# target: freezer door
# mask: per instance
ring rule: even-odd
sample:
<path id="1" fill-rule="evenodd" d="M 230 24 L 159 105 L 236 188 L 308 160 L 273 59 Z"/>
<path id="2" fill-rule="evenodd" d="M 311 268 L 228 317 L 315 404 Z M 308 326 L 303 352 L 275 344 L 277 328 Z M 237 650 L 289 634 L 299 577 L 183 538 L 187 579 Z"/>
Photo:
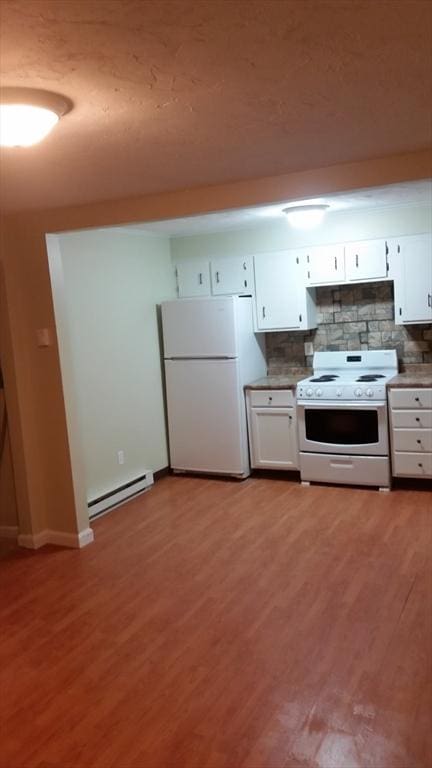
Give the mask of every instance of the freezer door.
<path id="1" fill-rule="evenodd" d="M 168 410 L 170 457 L 172 468 L 181 470 L 241 475 L 249 471 L 244 403 L 240 393 L 237 362 L 233 360 L 167 360 L 165 364 Z"/>
<path id="2" fill-rule="evenodd" d="M 234 297 L 225 297 L 218 299 L 182 299 L 162 303 L 162 316 L 165 358 L 223 358 L 237 356 L 235 313 Z"/>

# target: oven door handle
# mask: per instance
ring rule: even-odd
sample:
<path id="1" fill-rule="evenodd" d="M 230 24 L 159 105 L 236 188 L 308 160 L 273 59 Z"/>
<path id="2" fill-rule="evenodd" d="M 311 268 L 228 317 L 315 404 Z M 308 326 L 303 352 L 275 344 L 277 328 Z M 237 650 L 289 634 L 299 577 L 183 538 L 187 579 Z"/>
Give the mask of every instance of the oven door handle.
<path id="1" fill-rule="evenodd" d="M 314 409 L 327 410 L 343 409 L 348 410 L 354 409 L 369 410 L 381 410 L 387 408 L 387 402 L 383 401 L 369 402 L 365 401 L 303 401 L 297 401 L 297 408 L 304 410 L 308 408 Z"/>
<path id="2" fill-rule="evenodd" d="M 334 459 L 330 460 L 330 466 L 336 468 L 343 468 L 352 469 L 353 467 L 353 461 L 345 460 L 337 460 Z"/>

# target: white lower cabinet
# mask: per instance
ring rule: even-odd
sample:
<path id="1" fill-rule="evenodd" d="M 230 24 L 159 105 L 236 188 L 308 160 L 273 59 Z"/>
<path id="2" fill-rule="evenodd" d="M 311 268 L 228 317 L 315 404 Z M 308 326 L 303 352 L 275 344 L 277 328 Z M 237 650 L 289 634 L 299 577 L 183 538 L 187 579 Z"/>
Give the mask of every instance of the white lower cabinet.
<path id="1" fill-rule="evenodd" d="M 422 388 L 414 389 L 396 388 L 390 390 L 389 394 L 393 476 L 432 478 L 432 388 Z"/>
<path id="2" fill-rule="evenodd" d="M 247 402 L 251 464 L 253 468 L 288 470 L 298 469 L 298 455 L 295 402 L 294 392 L 288 390 L 247 390 Z"/>

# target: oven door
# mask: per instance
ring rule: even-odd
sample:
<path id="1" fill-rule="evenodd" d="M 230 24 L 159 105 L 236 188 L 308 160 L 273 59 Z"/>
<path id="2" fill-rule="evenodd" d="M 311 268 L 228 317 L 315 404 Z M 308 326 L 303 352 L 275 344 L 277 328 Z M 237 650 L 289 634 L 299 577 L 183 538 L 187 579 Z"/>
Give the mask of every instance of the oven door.
<path id="1" fill-rule="evenodd" d="M 371 455 L 384 456 L 388 455 L 388 436 L 387 407 L 386 403 L 366 403 L 362 402 L 326 403 L 313 401 L 298 404 L 299 450 L 305 452 L 357 455 Z"/>

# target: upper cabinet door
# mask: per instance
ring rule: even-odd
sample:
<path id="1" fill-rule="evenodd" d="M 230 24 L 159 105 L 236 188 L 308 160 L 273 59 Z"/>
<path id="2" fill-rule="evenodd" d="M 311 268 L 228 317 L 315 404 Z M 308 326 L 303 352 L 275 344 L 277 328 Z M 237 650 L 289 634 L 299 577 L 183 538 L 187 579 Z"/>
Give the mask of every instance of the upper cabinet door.
<path id="1" fill-rule="evenodd" d="M 361 281 L 385 279 L 388 274 L 387 256 L 388 252 L 386 240 L 381 239 L 377 240 L 369 240 L 345 244 L 345 259 L 346 281 Z"/>
<path id="2" fill-rule="evenodd" d="M 395 323 L 432 323 L 432 234 L 422 235 L 407 236 L 399 238 L 399 273 L 395 278 Z"/>
<path id="3" fill-rule="evenodd" d="M 210 295 L 210 282 L 209 263 L 207 259 L 195 259 L 190 261 L 179 262 L 176 266 L 176 271 L 178 291 L 179 298 L 184 298 L 200 296 L 206 296 Z"/>
<path id="4" fill-rule="evenodd" d="M 306 284 L 311 286 L 316 285 L 323 285 L 337 283 L 343 283 L 345 279 L 344 245 L 337 244 L 333 245 L 311 247 L 306 250 L 306 269 L 307 271 Z"/>
<path id="5" fill-rule="evenodd" d="M 252 261 L 251 257 L 226 257 L 222 258 L 216 258 L 211 260 L 211 277 L 212 291 L 213 295 L 236 294 L 249 294 L 253 292 L 253 276 Z"/>
<path id="6" fill-rule="evenodd" d="M 277 251 L 279 252 L 262 253 L 254 255 L 257 329 L 262 330 L 300 328 L 302 319 L 299 304 L 299 283 L 302 283 L 301 268 L 297 254 L 292 251 Z"/>

